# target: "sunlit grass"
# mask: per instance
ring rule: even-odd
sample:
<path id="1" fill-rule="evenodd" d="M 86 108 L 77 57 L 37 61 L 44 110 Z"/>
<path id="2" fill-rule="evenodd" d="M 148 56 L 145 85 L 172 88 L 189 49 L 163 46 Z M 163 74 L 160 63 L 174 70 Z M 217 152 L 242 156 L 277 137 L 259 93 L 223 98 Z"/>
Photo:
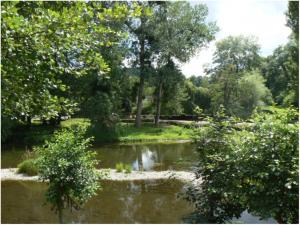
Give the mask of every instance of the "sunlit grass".
<path id="1" fill-rule="evenodd" d="M 95 137 L 95 142 L 127 142 L 152 141 L 175 140 L 188 140 L 192 138 L 192 130 L 187 128 L 174 125 L 161 125 L 157 127 L 153 125 L 155 124 L 145 123 L 141 128 L 137 128 L 131 123 L 118 123 L 115 129 L 105 129 L 95 126 L 91 128 L 89 134 Z M 83 118 L 74 118 L 61 122 L 61 127 L 70 127 L 76 124 L 82 124 L 87 125 L 91 127 L 90 120 Z"/>

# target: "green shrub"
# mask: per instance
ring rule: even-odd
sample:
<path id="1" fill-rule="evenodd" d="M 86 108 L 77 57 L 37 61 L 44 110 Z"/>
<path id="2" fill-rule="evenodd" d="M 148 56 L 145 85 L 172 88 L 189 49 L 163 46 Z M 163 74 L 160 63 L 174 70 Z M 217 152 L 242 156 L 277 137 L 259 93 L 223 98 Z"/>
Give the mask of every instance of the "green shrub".
<path id="1" fill-rule="evenodd" d="M 264 218 L 272 217 L 279 223 L 293 223 L 298 224 L 299 220 L 298 216 L 299 212 L 298 204 L 299 200 L 299 172 L 298 121 L 294 120 L 298 118 L 298 112 L 293 109 L 279 109 L 273 108 L 271 113 L 266 113 L 254 114 L 252 118 L 254 124 L 248 130 L 238 131 L 231 130 L 231 125 L 227 123 L 228 119 L 220 120 L 216 118 L 212 121 L 208 130 L 200 135 L 198 141 L 199 163 L 197 170 L 197 176 L 202 178 L 201 186 L 191 186 L 186 188 L 186 199 L 194 203 L 200 216 L 208 218 L 210 222 L 219 223 L 223 223 L 233 217 L 239 217 L 245 209 L 257 216 Z"/>
<path id="2" fill-rule="evenodd" d="M 62 210 L 65 208 L 73 208 L 78 209 L 90 198 L 96 194 L 98 189 L 100 188 L 99 179 L 102 175 L 95 169 L 98 162 L 96 158 L 96 152 L 88 150 L 91 144 L 92 138 L 85 138 L 86 128 L 84 127 L 72 127 L 72 129 L 64 129 L 58 132 L 55 132 L 53 138 L 42 147 L 35 148 L 38 157 L 36 160 L 39 174 L 42 181 L 49 181 L 49 185 L 46 194 L 47 201 L 51 204 L 54 210 L 59 213 L 59 220 L 62 224 Z"/>
<path id="3" fill-rule="evenodd" d="M 122 163 L 117 163 L 116 166 L 116 171 L 118 172 L 122 172 L 124 169 L 124 164 Z"/>
<path id="4" fill-rule="evenodd" d="M 130 164 L 126 164 L 124 167 L 125 173 L 131 173 L 132 171 L 132 166 Z"/>
<path id="5" fill-rule="evenodd" d="M 17 168 L 18 167 L 17 173 L 22 173 L 26 174 L 30 176 L 33 176 L 38 174 L 38 170 L 34 159 L 28 159 L 24 161 L 19 164 L 18 164 Z"/>

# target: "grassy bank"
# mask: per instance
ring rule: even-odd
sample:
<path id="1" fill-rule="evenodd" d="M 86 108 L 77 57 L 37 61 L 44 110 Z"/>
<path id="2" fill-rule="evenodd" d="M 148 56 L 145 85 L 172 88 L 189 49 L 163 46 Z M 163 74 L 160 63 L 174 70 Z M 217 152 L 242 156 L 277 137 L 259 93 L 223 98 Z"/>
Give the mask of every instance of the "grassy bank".
<path id="1" fill-rule="evenodd" d="M 88 131 L 89 135 L 94 136 L 96 142 L 103 142 L 101 143 L 110 142 L 135 142 L 152 141 L 175 140 L 187 140 L 192 138 L 192 130 L 184 127 L 173 125 L 161 125 L 157 127 L 150 123 L 144 123 L 142 127 L 137 128 L 131 123 L 120 123 L 113 129 L 104 129 L 100 127 L 94 126 L 91 125 L 89 119 L 78 118 L 70 119 L 66 121 L 61 122 L 61 127 L 69 127 L 76 124 L 84 124 L 90 127 Z"/>
<path id="2" fill-rule="evenodd" d="M 23 142 L 30 145 L 41 144 L 47 139 L 51 137 L 54 131 L 63 128 L 71 127 L 71 126 L 80 124 L 88 126 L 87 136 L 95 136 L 95 143 L 107 143 L 120 142 L 124 143 L 137 142 L 148 142 L 165 141 L 188 140 L 192 138 L 193 131 L 191 129 L 180 126 L 174 125 L 160 125 L 158 128 L 151 123 L 144 123 L 141 128 L 136 128 L 133 123 L 121 123 L 117 124 L 115 128 L 107 129 L 100 127 L 91 124 L 90 120 L 85 118 L 73 118 L 68 120 L 60 122 L 60 125 L 54 126 L 49 126 L 51 125 L 44 126 L 38 123 L 33 123 L 30 128 L 26 127 L 22 127 L 16 130 L 14 134 L 14 138 L 12 142 L 18 141 Z"/>

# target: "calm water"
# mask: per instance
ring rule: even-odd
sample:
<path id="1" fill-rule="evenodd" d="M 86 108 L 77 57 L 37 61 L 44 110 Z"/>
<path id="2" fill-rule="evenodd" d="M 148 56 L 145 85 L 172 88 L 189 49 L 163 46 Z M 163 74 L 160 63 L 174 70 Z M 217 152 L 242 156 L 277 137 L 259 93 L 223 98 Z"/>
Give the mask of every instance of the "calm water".
<path id="1" fill-rule="evenodd" d="M 98 153 L 97 156 L 100 161 L 99 168 L 115 168 L 116 163 L 120 162 L 132 165 L 134 170 L 154 170 L 159 171 L 171 169 L 174 170 L 189 170 L 198 158 L 197 154 L 195 151 L 196 146 L 192 143 L 159 144 L 137 144 L 123 145 L 119 144 L 107 145 L 92 148 Z M 21 148 L 15 148 L 11 147 L 2 151 L 1 160 L 1 164 L 2 168 L 6 168 L 15 167 L 23 160 L 23 156 L 25 152 L 25 147 Z"/>
<path id="2" fill-rule="evenodd" d="M 85 206 L 83 210 L 71 213 L 66 210 L 64 218 L 66 223 L 181 223 L 183 217 L 192 212 L 193 208 L 185 201 L 177 198 L 177 194 L 183 187 L 183 183 L 173 180 L 158 180 L 154 181 L 136 181 L 132 182 L 108 181 L 102 182 L 103 191 L 99 191 L 98 195 L 90 200 Z M 46 188 L 46 184 L 34 182 L 8 181 L 4 181 L 1 185 L 1 192 L 2 196 L 1 200 L 2 208 L 1 206 L 2 223 L 58 223 L 57 215 L 51 211 L 49 206 L 44 204 L 44 193 Z"/>
<path id="3" fill-rule="evenodd" d="M 99 191 L 97 196 L 93 197 L 84 207 L 81 211 L 73 211 L 65 210 L 64 215 L 64 221 L 67 223 L 188 223 L 193 221 L 190 218 L 194 211 L 192 206 L 187 202 L 177 197 L 177 195 L 182 189 L 184 184 L 175 180 L 150 180 L 146 181 L 102 181 L 102 191 Z M 44 195 L 46 188 L 46 184 L 42 183 L 25 181 L 3 181 L 1 184 L 1 202 L 2 206 L 1 209 L 2 223 L 58 223 L 57 215 L 50 209 L 49 205 L 45 204 L 45 199 Z M 261 220 L 245 211 L 239 219 L 233 219 L 231 223 L 276 223 L 274 219 Z M 201 219 L 201 223 L 208 223 L 206 219 Z"/>
<path id="4" fill-rule="evenodd" d="M 193 222 L 189 219 L 193 213 L 193 207 L 187 202 L 175 196 L 181 191 L 184 184 L 178 181 L 172 180 L 155 180 L 151 181 L 102 181 L 103 190 L 99 191 L 98 195 L 91 199 L 81 211 L 73 212 L 66 211 L 64 216 L 67 223 L 182 223 Z M 137 144 L 123 145 L 119 144 L 107 145 L 93 148 L 97 153 L 101 168 L 114 168 L 116 163 L 121 162 L 132 165 L 135 170 L 165 170 L 169 169 L 180 170 L 189 170 L 195 163 L 198 157 L 195 151 L 196 146 L 192 143 L 160 144 Z M 3 181 L 1 184 L 1 192 L 2 196 L 1 201 L 1 217 L 2 223 L 58 223 L 57 215 L 51 211 L 49 205 L 45 205 L 44 193 L 46 188 L 46 184 L 34 182 L 14 181 Z M 11 148 L 2 150 L 1 163 L 2 168 L 16 167 L 24 158 L 25 147 Z M 276 223 L 274 219 L 262 220 L 244 211 L 241 218 L 232 220 L 233 223 Z M 203 223 L 208 223 L 204 218 Z"/>

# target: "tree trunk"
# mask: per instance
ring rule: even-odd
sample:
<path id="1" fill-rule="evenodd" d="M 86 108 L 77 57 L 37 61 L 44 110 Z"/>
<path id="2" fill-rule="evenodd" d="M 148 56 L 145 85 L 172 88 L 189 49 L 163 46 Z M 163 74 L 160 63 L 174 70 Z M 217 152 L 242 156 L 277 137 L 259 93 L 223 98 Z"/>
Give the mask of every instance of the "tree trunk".
<path id="1" fill-rule="evenodd" d="M 277 215 L 276 217 L 276 221 L 280 224 L 284 224 L 287 223 L 283 220 L 281 215 Z"/>
<path id="2" fill-rule="evenodd" d="M 31 116 L 27 116 L 26 118 L 26 122 L 28 127 L 31 127 Z"/>
<path id="3" fill-rule="evenodd" d="M 58 210 L 59 223 L 62 224 L 63 224 L 63 209 L 60 207 Z"/>
<path id="4" fill-rule="evenodd" d="M 143 37 L 140 40 L 140 61 L 140 80 L 138 94 L 137 111 L 135 121 L 135 126 L 139 128 L 140 126 L 141 128 L 141 122 L 142 106 L 144 87 L 144 62 L 145 54 L 144 50 L 145 46 L 145 41 Z"/>
<path id="5" fill-rule="evenodd" d="M 155 125 L 158 126 L 159 124 L 159 120 L 161 108 L 161 103 L 162 89 L 163 83 L 160 79 L 159 84 L 159 89 L 157 93 L 156 111 L 155 120 Z"/>

